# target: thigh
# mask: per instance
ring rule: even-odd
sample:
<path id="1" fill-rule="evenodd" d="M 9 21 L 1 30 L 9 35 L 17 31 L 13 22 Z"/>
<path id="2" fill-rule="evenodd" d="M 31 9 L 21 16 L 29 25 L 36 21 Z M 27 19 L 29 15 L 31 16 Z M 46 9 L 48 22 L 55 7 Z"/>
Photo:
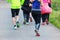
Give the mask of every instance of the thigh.
<path id="1" fill-rule="evenodd" d="M 32 16 L 35 21 L 36 19 L 36 13 L 35 15 L 32 11 Z"/>
<path id="2" fill-rule="evenodd" d="M 49 21 L 49 14 L 47 14 L 47 18 Z"/>
<path id="3" fill-rule="evenodd" d="M 47 16 L 47 14 L 43 14 L 42 17 L 42 19 L 45 19 Z"/>
<path id="4" fill-rule="evenodd" d="M 47 17 L 47 14 L 43 14 L 42 16 L 42 20 L 44 23 Z"/>
<path id="5" fill-rule="evenodd" d="M 20 15 L 19 14 L 20 9 L 16 9 L 15 12 L 16 10 L 16 15 Z"/>
<path id="6" fill-rule="evenodd" d="M 41 14 L 37 14 L 36 17 L 37 15 L 36 20 L 37 18 L 37 23 L 40 23 L 41 19 Z M 39 13 L 40 13 L 40 12 L 39 11 Z"/>
<path id="7" fill-rule="evenodd" d="M 15 13 L 15 9 L 11 9 L 11 13 Z"/>
<path id="8" fill-rule="evenodd" d="M 41 17 L 41 12 L 39 11 L 34 11 L 36 12 L 32 11 L 32 15 L 36 23 L 40 23 Z"/>
<path id="9" fill-rule="evenodd" d="M 16 13 L 15 15 L 15 9 L 11 9 L 12 17 L 15 17 Z"/>

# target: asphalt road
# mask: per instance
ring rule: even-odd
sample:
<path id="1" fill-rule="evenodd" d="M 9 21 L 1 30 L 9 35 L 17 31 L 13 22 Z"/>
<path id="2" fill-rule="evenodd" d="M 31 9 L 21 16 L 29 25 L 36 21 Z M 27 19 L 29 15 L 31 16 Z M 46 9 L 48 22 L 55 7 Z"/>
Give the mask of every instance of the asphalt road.
<path id="1" fill-rule="evenodd" d="M 23 25 L 23 13 L 21 9 L 20 11 L 20 15 L 19 13 L 20 19 L 19 18 L 20 24 L 20 28 L 16 30 L 13 30 L 12 27 L 13 27 L 12 22 L 11 13 L 10 9 L 10 5 L 5 2 L 1 2 L 0 5 L 0 40 L 60 40 L 60 30 L 55 27 L 55 26 L 50 23 L 49 25 L 41 25 L 39 32 L 41 36 L 40 37 L 36 37 L 34 31 L 34 19 L 33 22 L 28 25 Z"/>

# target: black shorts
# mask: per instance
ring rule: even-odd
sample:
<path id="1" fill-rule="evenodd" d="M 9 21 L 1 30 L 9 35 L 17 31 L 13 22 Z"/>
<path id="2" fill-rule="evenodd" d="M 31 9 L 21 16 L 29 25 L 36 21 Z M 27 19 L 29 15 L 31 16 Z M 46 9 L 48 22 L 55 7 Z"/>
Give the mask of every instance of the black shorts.
<path id="1" fill-rule="evenodd" d="M 21 9 L 11 9 L 12 17 L 18 16 L 19 14 L 19 10 Z"/>

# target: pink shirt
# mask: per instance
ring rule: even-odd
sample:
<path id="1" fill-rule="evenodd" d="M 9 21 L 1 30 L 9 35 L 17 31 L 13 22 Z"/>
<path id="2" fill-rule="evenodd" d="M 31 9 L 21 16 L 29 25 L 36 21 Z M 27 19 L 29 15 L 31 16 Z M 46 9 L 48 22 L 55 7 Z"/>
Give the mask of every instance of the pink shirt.
<path id="1" fill-rule="evenodd" d="M 47 3 L 48 1 L 47 0 L 43 0 L 43 3 Z"/>
<path id="2" fill-rule="evenodd" d="M 48 3 L 51 3 L 51 0 L 48 0 Z"/>
<path id="3" fill-rule="evenodd" d="M 43 0 L 43 3 L 51 3 L 51 0 Z"/>

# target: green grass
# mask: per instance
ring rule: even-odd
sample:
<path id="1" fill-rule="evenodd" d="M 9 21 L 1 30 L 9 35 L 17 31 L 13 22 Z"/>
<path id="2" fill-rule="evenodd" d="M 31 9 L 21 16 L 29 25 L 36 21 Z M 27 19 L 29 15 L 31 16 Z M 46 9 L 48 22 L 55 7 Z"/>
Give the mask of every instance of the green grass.
<path id="1" fill-rule="evenodd" d="M 58 28 L 60 29 L 60 12 L 58 11 L 54 11 L 54 9 L 50 15 L 50 22 Z"/>
<path id="2" fill-rule="evenodd" d="M 60 10 L 60 0 L 52 0 L 52 8 L 57 11 Z"/>
<path id="3" fill-rule="evenodd" d="M 60 29 L 60 0 L 52 0 L 52 8 L 53 10 L 50 16 L 50 22 L 58 28 Z"/>

